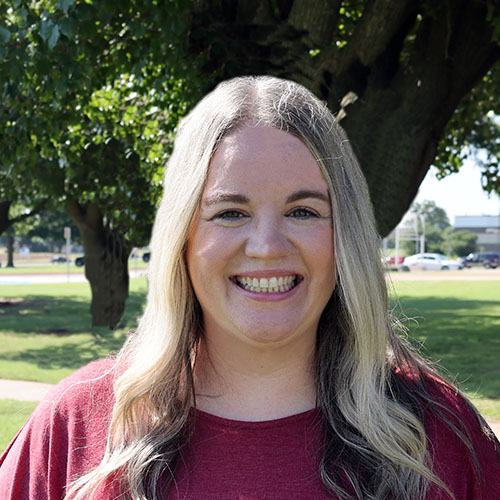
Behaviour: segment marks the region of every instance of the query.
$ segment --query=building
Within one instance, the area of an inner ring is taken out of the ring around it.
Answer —
[[[496,216],[492,215],[485,215],[481,216],[456,216],[454,226],[455,230],[466,230],[478,235],[477,243],[480,251],[485,251],[500,252],[500,215]]]

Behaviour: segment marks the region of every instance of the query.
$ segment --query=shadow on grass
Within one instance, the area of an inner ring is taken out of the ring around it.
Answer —
[[[21,298],[9,298],[0,300],[0,318],[2,331],[21,333],[68,334],[86,333],[91,332],[97,336],[107,337],[112,332],[107,328],[91,328],[90,301],[77,295],[61,297],[46,295],[26,295]],[[145,301],[145,292],[131,292],[127,300],[124,314],[118,328],[130,329],[135,327],[136,321],[142,312]]]
[[[403,295],[399,298],[404,314],[413,320],[405,321],[405,325],[409,330],[409,340],[419,346],[423,344],[422,352],[425,357],[429,357],[443,367],[451,378],[455,378],[462,388],[492,399],[500,399],[500,302],[492,300],[468,300],[437,296],[413,297]]]
[[[31,348],[16,352],[8,352],[0,354],[0,359],[17,362],[26,362],[43,369],[51,370],[65,368],[74,370],[94,360],[105,356],[110,352],[119,350],[123,343],[124,337],[119,338],[111,338],[103,342],[90,341],[81,343],[75,342],[58,345],[52,345],[39,348]]]
[[[3,299],[0,303],[0,317],[1,331],[16,339],[17,348],[0,352],[0,360],[27,363],[42,369],[52,370],[59,369],[76,369],[93,360],[104,356],[110,352],[120,349],[128,331],[136,327],[137,319],[142,313],[145,300],[145,292],[131,292],[127,301],[124,315],[117,331],[112,331],[107,328],[92,328],[88,300],[77,296],[60,297],[48,295],[30,295],[17,299]]]

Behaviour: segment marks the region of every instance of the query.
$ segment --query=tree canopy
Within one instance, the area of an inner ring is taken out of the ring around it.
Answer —
[[[58,167],[96,135],[101,136],[102,127],[89,127],[88,105],[111,88],[129,91],[140,105],[128,107],[132,114],[152,100],[172,131],[178,119],[202,93],[223,79],[240,74],[267,73],[299,80],[327,102],[347,130],[368,181],[381,234],[389,232],[406,212],[427,170],[434,160],[443,175],[457,169],[473,145],[489,152],[484,162],[484,187],[498,190],[498,129],[500,65],[500,7],[495,0],[418,1],[414,0],[368,0],[346,1],[267,0],[211,1],[171,0],[167,2],[66,0],[7,0],[0,5],[5,24],[0,27],[1,82],[3,90],[3,165],[26,161],[32,149],[33,157],[27,169],[48,170],[39,166],[40,157],[55,161]],[[120,120],[119,112],[105,113],[108,107],[98,107],[106,117],[108,131],[124,134],[113,122],[122,127],[133,119]],[[141,145],[137,126],[134,147],[146,155],[152,144]],[[80,145],[66,144],[71,134],[84,138]],[[170,91],[180,82],[181,91]]]
[[[500,5],[494,0],[343,0],[196,0],[106,0],[1,0],[0,5],[0,143],[3,151],[0,160],[0,231],[12,223],[8,207],[19,201],[30,206],[65,205],[81,232],[87,253],[102,253],[89,261],[97,280],[120,254],[119,286],[127,287],[125,255],[131,247],[146,244],[161,188],[162,171],[168,157],[176,124],[202,95],[223,79],[243,74],[270,74],[299,81],[325,101],[346,129],[368,182],[379,229],[384,236],[397,224],[410,205],[430,165],[434,162],[443,175],[457,170],[466,155],[483,148],[485,189],[499,189],[498,165],[500,86]],[[116,323],[120,307],[109,322]]]

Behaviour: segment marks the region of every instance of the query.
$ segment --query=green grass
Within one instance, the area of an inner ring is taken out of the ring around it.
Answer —
[[[67,270],[67,264],[45,264],[41,263],[36,265],[29,265],[15,264],[15,267],[11,268],[5,267],[5,263],[0,269],[0,277],[4,275],[34,274],[66,274]],[[70,267],[70,273],[84,273],[84,267],[78,267],[71,262]]]
[[[0,400],[0,453],[4,450],[10,441],[27,419],[37,405],[37,402],[31,402],[8,400]]]
[[[410,331],[410,339],[418,345],[422,344],[422,354],[438,362],[438,366],[470,396],[483,414],[491,418],[500,420],[500,280],[484,281],[467,281],[395,281],[394,283],[404,314],[411,319],[405,322]]]
[[[103,356],[120,348],[128,331],[135,328],[137,319],[140,315],[145,301],[146,283],[145,278],[131,279],[131,288],[124,315],[118,329],[114,331],[104,328],[92,328],[89,310],[90,298],[90,288],[88,283],[52,284],[40,285],[11,285],[2,287],[0,302],[0,378],[6,378],[55,383],[90,361]]]
[[[89,311],[90,291],[88,283],[79,283],[44,285],[3,285],[0,296],[0,377],[54,383],[88,362],[120,348],[126,332],[136,326],[136,318],[140,315],[145,302],[146,282],[144,278],[131,279],[131,291],[120,327],[115,333],[105,329],[91,328]],[[406,321],[412,342],[422,344],[423,355],[438,361],[449,377],[457,381],[486,416],[493,419],[500,419],[500,281],[395,281],[394,283],[399,299],[396,309],[405,313],[411,319]],[[0,401],[0,450],[6,445],[34,407],[35,403]]]

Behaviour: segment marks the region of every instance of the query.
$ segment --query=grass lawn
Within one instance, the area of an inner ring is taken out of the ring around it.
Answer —
[[[35,402],[31,402],[8,400],[0,400],[0,453],[4,450],[10,441],[27,419],[37,405]]]
[[[120,327],[115,331],[91,328],[89,311],[90,289],[88,283],[79,283],[44,285],[9,285],[0,287],[0,377],[54,383],[88,362],[120,348],[127,331],[135,327],[137,318],[141,313],[145,301],[146,281],[143,277],[131,280],[131,291]],[[478,407],[489,418],[500,420],[500,280],[492,281],[396,281],[394,285],[398,298],[393,300],[396,312],[411,318],[404,322],[410,331],[410,340],[420,345],[423,355],[439,362],[439,366],[471,396]],[[4,448],[34,407],[33,403],[0,401],[0,450]]]
[[[482,281],[462,281],[393,281],[401,306],[396,305],[396,314],[402,310],[409,319],[404,323],[410,331],[410,340],[422,345],[421,351],[424,356],[438,362],[438,366],[470,396],[483,414],[491,418],[500,419],[500,280]]]
[[[118,329],[111,331],[107,328],[92,328],[89,310],[90,298],[90,288],[88,283],[29,285],[3,285],[0,294],[0,378],[6,378],[55,383],[90,361],[120,348],[127,332],[136,326],[137,318],[141,314],[145,299],[146,287],[146,278],[131,279],[130,295],[127,301],[125,313]]]

